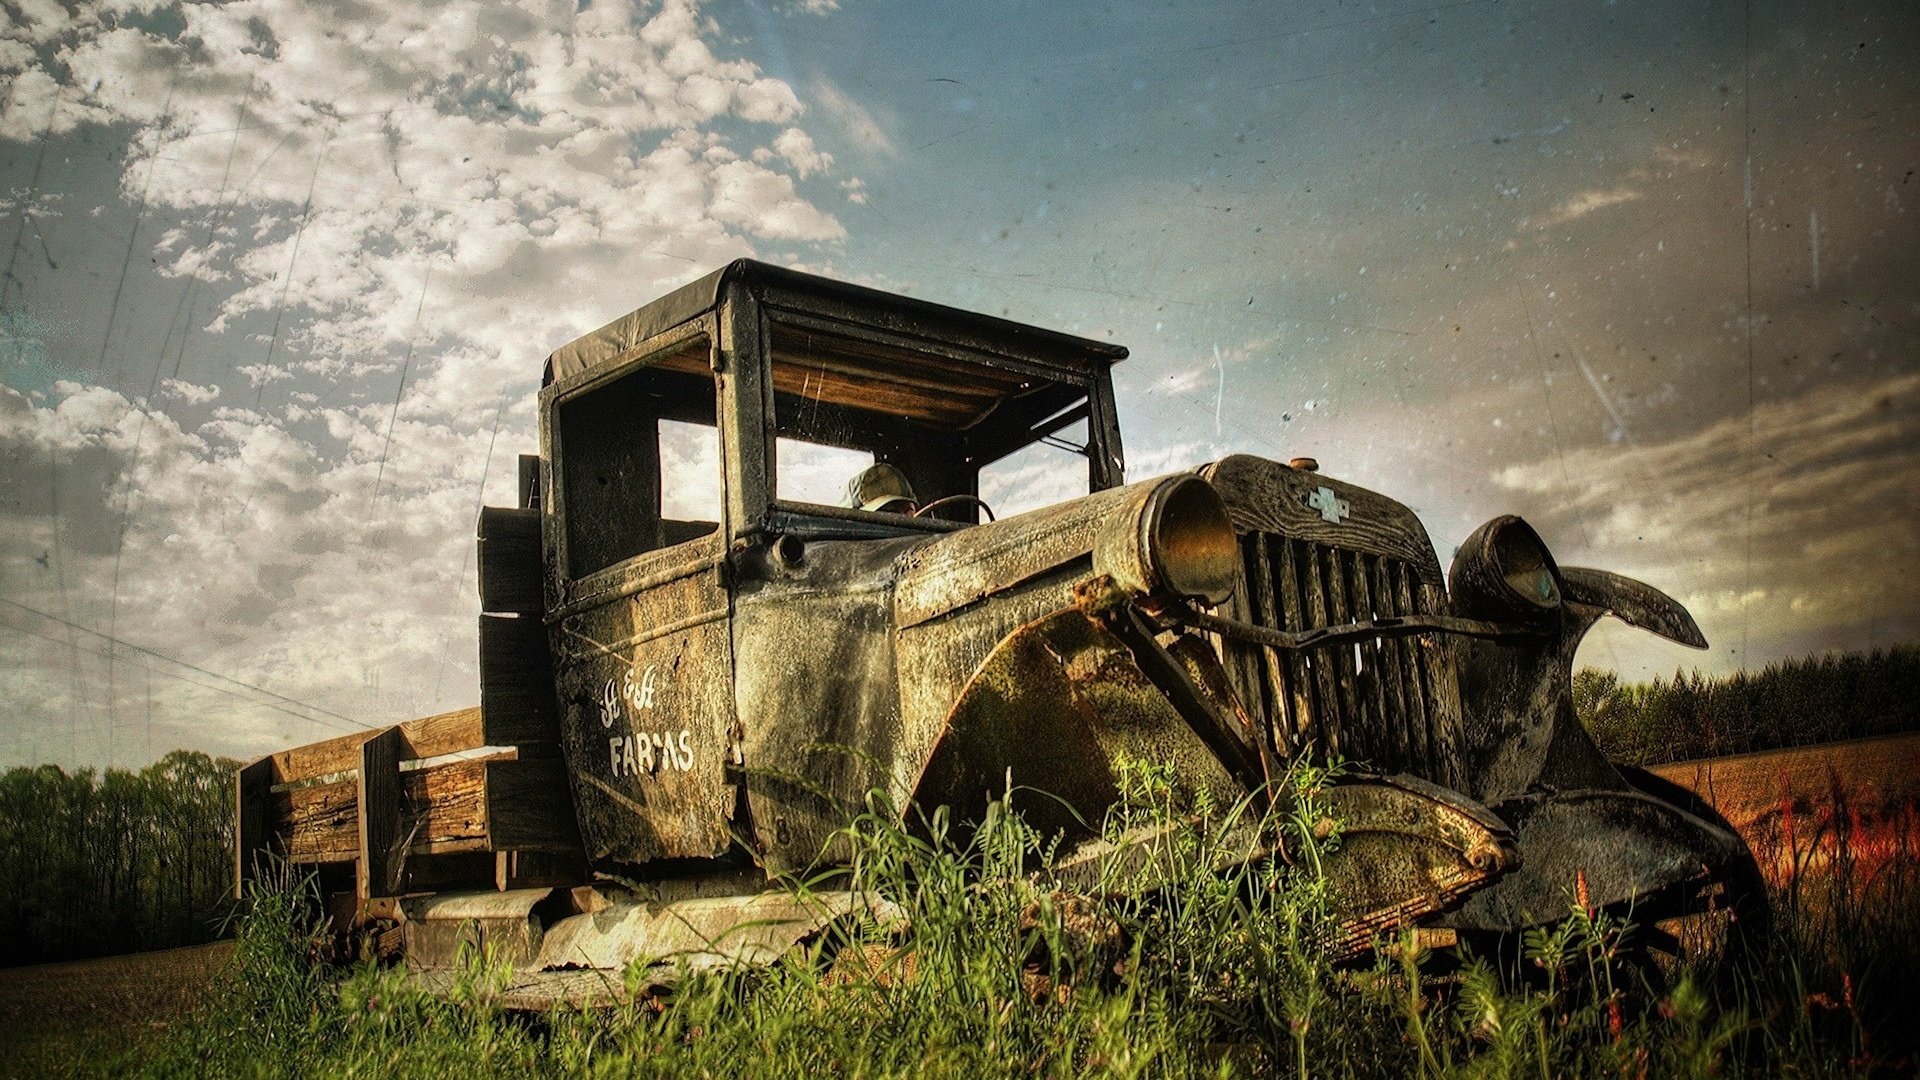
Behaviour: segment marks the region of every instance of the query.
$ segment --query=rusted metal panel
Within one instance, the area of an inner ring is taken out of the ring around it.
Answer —
[[[1461,909],[1438,920],[1441,925],[1462,929],[1501,929],[1555,923],[1565,918],[1578,880],[1585,879],[1589,904],[1598,909],[1652,894],[1674,883],[1707,878],[1712,867],[1725,867],[1746,853],[1737,836],[1658,799],[1625,789],[1537,793],[1497,805],[1495,812],[1513,827],[1521,862],[1519,871],[1467,898]]]
[[[854,314],[860,324],[910,331],[922,336],[989,344],[1006,353],[1086,368],[1112,363],[1128,354],[1123,347],[1073,336],[743,259],[712,273],[555,351],[548,359],[546,381],[550,383],[623,362],[650,339],[720,306],[731,285],[769,294],[784,306],[814,312],[842,312]]]
[[[716,534],[662,551],[623,568],[626,573],[655,575],[663,583],[559,617],[551,627],[558,693],[562,702],[561,743],[571,775],[582,835],[590,858],[637,864],[660,858],[716,857],[728,848],[736,788],[726,780],[734,712],[728,593],[714,559],[725,541]],[[673,560],[706,568],[683,576],[669,572]]]
[[[1239,530],[1274,533],[1328,547],[1390,557],[1410,564],[1425,583],[1440,587],[1445,579],[1424,528],[1412,511],[1384,496],[1320,474],[1295,470],[1279,463],[1244,455],[1232,455],[1203,468],[1200,474],[1214,484],[1227,504]],[[1329,509],[1319,508],[1321,490],[1328,492]]]
[[[823,857],[829,840],[874,787],[906,794],[891,777],[900,751],[900,700],[895,678],[894,629],[891,611],[896,557],[927,537],[909,536],[888,540],[803,542],[792,537],[779,548],[752,547],[736,559],[734,639],[740,763],[744,776],[756,855],[772,874],[802,869]]]
[[[1082,839],[1096,832],[1106,810],[1118,799],[1120,763],[1129,760],[1171,765],[1175,797],[1189,806],[1204,793],[1218,805],[1231,805],[1248,787],[1245,777],[1236,777],[1141,663],[1142,651],[1076,607],[1028,623],[1002,641],[973,675],[951,709],[935,747],[914,786],[916,804],[953,806],[957,820],[982,821],[988,800],[1008,795],[1036,828]]]

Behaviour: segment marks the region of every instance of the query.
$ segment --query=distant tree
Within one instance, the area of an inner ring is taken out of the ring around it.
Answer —
[[[1657,677],[1647,684],[1622,684],[1614,674],[1593,669],[1576,671],[1572,690],[1577,713],[1605,752],[1614,759],[1645,765],[1920,730],[1920,646],[1900,645],[1890,649],[1771,663],[1758,672],[1741,671],[1719,678],[1677,670],[1670,682]]]
[[[200,943],[217,936],[228,912],[234,762],[182,749],[139,771],[83,769],[70,773],[52,765],[14,768],[0,775],[0,919],[0,966]]]

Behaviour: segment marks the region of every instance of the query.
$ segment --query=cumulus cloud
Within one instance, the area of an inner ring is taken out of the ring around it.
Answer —
[[[170,378],[163,381],[161,387],[166,396],[191,404],[205,404],[218,398],[221,392],[219,386],[203,386],[176,379]]]
[[[158,224],[129,262],[173,283],[193,346],[152,375],[152,400],[75,379],[28,395],[0,385],[0,595],[14,599],[0,643],[0,704],[30,732],[0,755],[49,756],[30,733],[66,714],[87,737],[58,755],[101,760],[101,715],[143,714],[130,673],[151,679],[155,714],[177,718],[157,750],[185,743],[243,755],[324,735],[347,718],[377,723],[471,702],[473,691],[472,517],[479,504],[512,500],[512,455],[535,446],[532,396],[546,351],[732,257],[813,251],[846,235],[808,191],[836,194],[832,156],[814,145],[801,97],[785,82],[715,50],[722,33],[694,0],[576,4],[403,1],[360,10],[349,24],[330,8],[275,0],[160,5],[116,0],[59,5],[23,0],[0,29],[1,141],[16,148],[103,137],[126,140],[120,194]],[[212,692],[107,634],[330,710],[304,721],[230,686]],[[33,215],[55,213],[59,192],[36,194]],[[49,367],[72,376],[80,362],[52,356]]]
[[[123,184],[129,199],[204,217],[204,224],[170,230],[159,242],[165,274],[233,284],[210,327],[217,332],[251,314],[295,309],[310,314],[288,333],[297,346],[331,354],[369,353],[403,344],[416,327],[496,348],[512,340],[529,356],[684,278],[689,270],[750,252],[753,241],[814,244],[843,236],[839,223],[796,191],[793,180],[822,174],[833,162],[796,123],[805,109],[791,87],[709,47],[713,27],[690,0],[671,0],[658,8],[611,1],[563,11],[541,3],[381,4],[345,35],[331,10],[272,0],[228,4],[181,4],[178,31],[149,30],[126,19],[119,4],[84,4],[62,20],[45,11],[23,15],[5,36],[41,50],[0,54],[14,87],[0,136],[35,139],[109,122],[136,126]],[[745,123],[769,144],[737,151],[715,127]]]

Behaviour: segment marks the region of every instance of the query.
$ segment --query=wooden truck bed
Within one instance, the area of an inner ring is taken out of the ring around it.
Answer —
[[[237,775],[235,869],[237,890],[263,867],[269,854],[302,868],[317,868],[342,885],[347,863],[352,865],[354,895],[361,906],[371,898],[456,887],[510,887],[563,875],[580,865],[581,848],[563,764],[552,741],[530,741],[516,747],[502,731],[489,731],[480,708],[469,708],[276,752],[245,765]]]

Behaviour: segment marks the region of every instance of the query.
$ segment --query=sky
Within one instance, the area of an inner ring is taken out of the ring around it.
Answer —
[[[856,0],[330,4],[0,0],[0,764],[139,765],[179,745],[241,757],[475,702],[473,523],[479,506],[512,502],[516,455],[534,451],[540,364],[551,349],[735,257],[751,256],[1130,346],[1116,376],[1131,477],[1144,478],[1234,453],[1317,458],[1324,472],[1395,496],[1420,513],[1443,560],[1480,521],[1511,511],[1535,524],[1562,564],[1607,568],[1655,583],[1691,607],[1713,647],[1697,653],[1615,625],[1595,632],[1579,660],[1636,679],[1920,640],[1920,10],[1908,3],[1340,2],[907,4]]]

